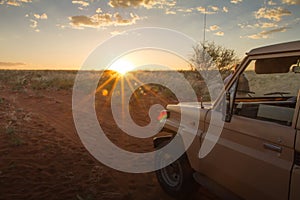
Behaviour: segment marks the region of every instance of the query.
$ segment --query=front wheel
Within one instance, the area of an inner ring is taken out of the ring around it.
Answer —
[[[194,179],[193,176],[194,171],[191,167],[188,160],[186,155],[185,154],[182,156],[177,160],[171,164],[161,169],[156,171],[156,175],[159,183],[164,191],[171,196],[172,196],[178,199],[186,199],[192,195],[196,190],[197,188],[197,184]],[[166,155],[158,156],[156,160],[156,161],[160,166],[164,165],[167,160],[169,155],[165,154]]]

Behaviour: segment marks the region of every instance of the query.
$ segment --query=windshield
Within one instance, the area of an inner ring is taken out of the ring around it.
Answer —
[[[238,82],[237,94],[237,98],[268,97],[290,97],[297,96],[300,88],[300,73],[293,72],[293,68],[298,66],[300,57],[284,57],[282,58],[277,58],[257,60],[253,60],[249,63],[244,72],[240,74]]]
[[[299,63],[300,56],[298,57],[287,57],[267,59],[255,60],[251,60],[243,72],[239,74],[237,81],[233,84],[229,90],[229,94],[235,96],[233,103],[233,115],[237,115],[254,119],[277,123],[284,125],[291,126],[292,124],[298,95],[300,87],[300,82]]]

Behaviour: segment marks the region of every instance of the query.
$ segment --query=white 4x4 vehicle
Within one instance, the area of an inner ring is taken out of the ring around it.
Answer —
[[[189,121],[181,122],[181,111],[188,107],[200,112],[199,124],[196,136],[184,155],[170,165],[161,169],[156,172],[159,183],[166,192],[172,196],[187,199],[189,195],[196,191],[198,183],[211,189],[217,194],[228,199],[238,198],[247,199],[281,199],[300,200],[300,92],[300,41],[286,43],[263,47],[251,50],[244,59],[228,82],[226,83],[224,93],[220,94],[220,98],[226,96],[225,106],[224,123],[221,133],[210,153],[203,158],[199,158],[199,152],[206,138],[207,130],[210,125],[214,126],[212,118],[212,110],[218,106],[218,100],[213,103],[183,103],[176,105],[168,105],[166,110],[168,117],[159,136],[154,139],[154,146],[159,149],[170,141],[186,126],[192,127],[193,117]],[[247,87],[242,88],[244,78],[247,82]],[[169,156],[161,156],[157,159],[163,159]]]

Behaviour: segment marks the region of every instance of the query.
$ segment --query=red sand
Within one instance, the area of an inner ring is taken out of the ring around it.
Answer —
[[[73,199],[82,200],[105,199],[171,199],[161,190],[154,173],[140,174],[130,174],[117,171],[106,166],[94,159],[82,145],[77,134],[72,117],[72,92],[68,90],[57,91],[53,90],[48,91],[44,90],[35,91],[27,90],[16,92],[4,88],[0,89],[0,199],[21,199]],[[120,137],[118,130],[113,128],[112,118],[105,116],[105,120],[102,119],[103,113],[108,112],[109,107],[101,108],[101,114],[97,117],[103,122],[104,130],[108,131],[112,141],[124,148],[140,152],[153,147],[150,138],[141,143],[134,140],[130,140],[124,136]],[[136,114],[135,120],[143,125],[147,111],[141,113],[141,107],[136,106],[137,110],[132,112]],[[215,199],[215,197],[204,189],[200,187],[199,194],[195,199]]]

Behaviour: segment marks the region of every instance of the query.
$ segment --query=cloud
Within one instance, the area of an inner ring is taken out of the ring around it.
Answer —
[[[119,13],[115,13],[114,15],[115,21],[114,20],[114,25],[124,26],[131,25],[136,23],[136,21],[140,19],[138,15],[131,13],[130,14],[130,19],[123,19],[123,18]]]
[[[283,5],[284,4],[293,5],[300,4],[300,0],[282,0]]]
[[[269,38],[271,34],[283,32],[285,32],[292,27],[297,27],[300,22],[300,18],[297,18],[292,21],[288,23],[287,23],[283,26],[280,27],[279,28],[277,23],[262,23],[262,22],[252,25],[248,25],[242,24],[238,25],[241,27],[258,28],[264,29],[268,29],[270,30],[264,30],[256,34],[245,36],[241,36],[241,38],[260,39],[265,39]],[[269,29],[271,28],[273,28],[273,29]]]
[[[21,4],[24,3],[32,3],[32,0],[18,0]]]
[[[221,28],[217,25],[212,25],[214,26],[210,26],[210,30],[213,31],[219,30]]]
[[[241,28],[249,28],[253,29],[262,28],[260,29],[271,28],[277,27],[279,26],[275,23],[271,22],[260,22],[252,25],[248,24],[239,24],[237,25]]]
[[[46,13],[43,13],[40,17],[40,19],[48,19],[48,17]]]
[[[210,29],[206,31],[210,31],[215,32],[213,34],[217,36],[224,36],[224,32],[219,29],[221,28],[217,25],[213,25],[208,28]]]
[[[237,4],[242,2],[242,0],[231,0],[230,2],[233,4]]]
[[[0,62],[0,67],[12,67],[23,66],[27,65],[25,63],[17,62]]]
[[[154,0],[110,0],[108,4],[110,6],[114,8],[119,7],[138,7],[142,6],[148,8],[148,9],[153,7],[152,6],[156,4]]]
[[[88,2],[81,0],[73,0],[72,3],[74,4],[78,4],[82,6],[83,7],[88,7],[89,6],[89,2]]]
[[[64,25],[60,24],[56,24],[56,28],[57,27],[61,29],[65,29],[67,27]]]
[[[219,36],[224,36],[224,32],[220,31],[219,31],[215,33],[214,34],[214,35]]]
[[[30,27],[34,29],[37,28],[38,24],[39,23],[35,20],[31,19],[30,22],[31,22]]]
[[[148,9],[156,8],[163,9],[167,10],[175,7],[176,3],[176,0],[136,0],[110,0],[108,3],[109,6],[113,8],[118,8],[139,7],[144,7]]]
[[[40,32],[40,29],[38,28],[38,24],[40,20],[44,20],[48,19],[48,17],[46,13],[40,14],[36,14],[37,13],[33,14],[26,14],[25,17],[30,17],[30,15],[31,15],[33,19],[30,19],[30,24],[29,26],[33,29],[34,29],[35,32]]]
[[[166,9],[165,14],[170,14],[175,15],[176,13],[177,12],[172,10]]]
[[[288,10],[281,7],[273,8],[267,8],[263,7],[265,8],[260,8],[259,10],[254,13],[257,20],[258,19],[264,18],[267,19],[272,20],[277,22],[281,21],[281,20],[283,16],[287,16],[291,15],[291,12]]]
[[[2,0],[1,2],[0,0],[0,5],[6,4],[6,5],[18,7],[22,5],[22,3],[32,3],[32,0]]]
[[[41,20],[46,19],[48,19],[48,17],[46,13],[44,13],[40,15],[38,14],[34,14],[33,16],[37,19],[43,19]]]
[[[258,24],[260,25],[260,28],[272,28],[277,27],[279,26],[275,23],[269,23],[266,22]]]
[[[288,28],[286,27],[279,27],[281,28],[272,29],[267,31],[263,31],[257,34],[253,34],[253,35],[246,36],[246,38],[254,39],[258,40],[256,39],[265,39],[269,38],[271,34],[281,32],[286,32]]]
[[[277,3],[271,0],[269,0],[268,3],[268,5],[277,5]]]
[[[228,11],[229,11],[227,7],[224,6],[223,8],[223,12],[228,13]]]
[[[130,13],[130,17],[128,19],[124,19],[119,13],[112,14],[106,13],[104,14],[97,14],[90,16],[86,16],[82,15],[78,16],[73,16],[69,17],[70,23],[70,24],[73,28],[77,28],[81,29],[84,27],[97,28],[111,26],[124,26],[131,25],[137,23],[135,22],[142,19],[137,15],[132,13]]]
[[[193,12],[193,8],[189,8],[183,9],[184,8],[179,8],[175,11],[186,13],[190,13]]]
[[[101,8],[97,8],[96,13],[102,13],[103,12]]]
[[[282,28],[278,28],[266,31],[261,32],[261,34],[266,35],[268,35],[279,32],[286,32],[288,28],[286,27],[280,27]]]
[[[257,24],[251,25],[244,23],[242,24],[238,24],[239,27],[243,29],[246,28],[257,28]]]
[[[214,12],[215,10],[215,12],[219,10],[220,9],[216,6],[209,6],[209,8],[211,8]]]
[[[112,31],[110,34],[114,36],[115,35],[120,35],[125,33],[122,31]]]
[[[107,26],[112,25],[112,15],[108,14],[98,14],[91,16],[92,17],[82,15],[69,17],[70,23],[73,27],[78,27],[76,28],[83,27],[94,27]]]
[[[12,6],[16,6],[17,7],[21,5],[21,3],[17,1],[13,0],[10,0],[6,2],[6,4]]]
[[[78,9],[81,10],[85,10],[83,9],[87,7],[91,4],[87,1],[81,0],[72,0],[73,5],[74,4],[78,4],[79,5]]]
[[[269,37],[260,34],[260,33],[256,34],[246,36],[246,38],[258,40],[259,39],[266,39]]]
[[[202,13],[205,13],[206,12],[206,8],[201,6],[196,8],[197,10],[198,11]]]
[[[203,14],[206,14],[204,13],[209,14],[216,14],[219,9],[217,6],[210,6],[207,8],[200,6],[201,7],[197,7],[196,10]]]
[[[192,13],[193,11],[197,11],[203,14],[214,14],[218,13],[218,11],[228,12],[228,8],[226,7],[220,8],[217,6],[216,6],[210,5],[212,6],[204,7],[200,6],[195,8],[177,8],[177,10],[175,11],[187,13]]]

